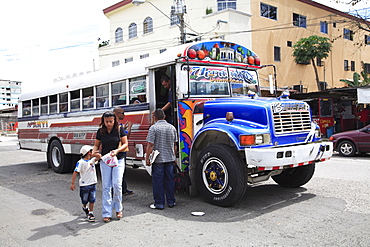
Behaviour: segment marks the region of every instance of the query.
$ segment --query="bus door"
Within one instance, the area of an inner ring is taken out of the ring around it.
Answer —
[[[175,115],[176,107],[176,80],[175,65],[168,66],[159,68],[155,71],[155,96],[156,100],[155,105],[155,109],[162,108],[170,101],[172,106],[169,109],[165,110],[166,120],[172,124],[176,127],[177,126],[176,121],[176,113]],[[162,80],[170,80],[170,85],[172,92],[170,96],[170,90],[166,88],[162,85]],[[170,99],[171,96],[171,101]]]

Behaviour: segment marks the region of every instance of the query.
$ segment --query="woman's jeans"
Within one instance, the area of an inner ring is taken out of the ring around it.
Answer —
[[[174,162],[170,162],[166,163],[156,163],[152,164],[152,181],[153,189],[154,205],[158,208],[164,208],[165,202],[170,206],[175,205],[175,201],[174,192],[175,192],[174,185],[175,185],[174,180]]]
[[[111,218],[113,209],[117,212],[121,212],[123,210],[122,201],[122,179],[125,168],[125,159],[118,159],[118,166],[114,167],[110,167],[100,160],[100,165],[102,181],[102,218],[107,217]],[[112,194],[112,187],[113,189],[113,197]]]

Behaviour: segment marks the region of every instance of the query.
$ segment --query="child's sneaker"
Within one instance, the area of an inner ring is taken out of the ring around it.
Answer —
[[[89,209],[87,208],[82,208],[83,210],[86,214],[87,217],[89,214]]]
[[[91,222],[95,222],[95,218],[93,214],[91,213],[89,213],[88,216],[88,221]]]

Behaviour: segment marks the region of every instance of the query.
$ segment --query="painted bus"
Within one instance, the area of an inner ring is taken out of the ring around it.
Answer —
[[[101,114],[118,106],[123,108],[126,115],[124,121],[131,121],[133,125],[129,139],[129,150],[127,154],[127,165],[141,166],[146,146],[145,138],[152,123],[151,111],[164,106],[171,97],[172,107],[166,114],[178,131],[179,139],[179,151],[177,163],[183,170],[189,172],[192,182],[190,189],[191,194],[199,193],[210,203],[221,206],[229,206],[238,202],[244,195],[248,185],[258,183],[272,178],[277,184],[287,187],[298,187],[307,183],[313,176],[316,163],[329,159],[332,155],[332,144],[321,140],[319,128],[313,121],[309,105],[305,102],[289,99],[288,93],[275,98],[260,97],[258,70],[263,67],[257,54],[246,47],[229,41],[213,40],[187,44],[171,48],[159,55],[51,84],[32,93],[22,94],[20,98],[18,135],[20,148],[46,152],[48,165],[59,173],[71,171],[78,157],[81,145],[93,145]],[[171,80],[171,94],[160,84],[162,75],[167,75]]]

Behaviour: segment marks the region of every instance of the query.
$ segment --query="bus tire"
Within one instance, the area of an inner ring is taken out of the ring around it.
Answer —
[[[69,161],[69,157],[65,154],[63,147],[59,140],[53,140],[50,144],[48,149],[47,158],[48,163],[51,168],[57,173],[65,173],[70,171],[71,169],[71,165]]]
[[[272,177],[273,180],[279,185],[283,187],[296,188],[301,186],[307,183],[312,177],[314,173],[315,169],[315,164],[309,164],[311,165],[306,165],[298,167],[293,168],[285,169],[279,175],[273,176]]]
[[[226,207],[236,204],[244,196],[247,185],[247,175],[246,166],[238,152],[229,146],[221,144],[212,144],[214,145],[207,146],[200,154],[197,161],[196,170],[196,183],[199,191],[206,201],[214,205]]]

